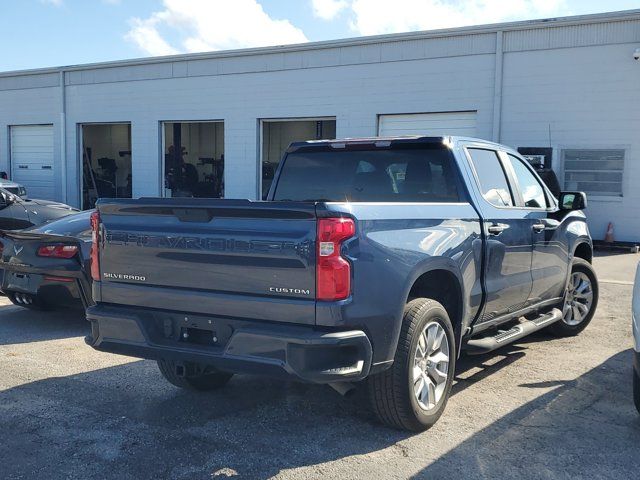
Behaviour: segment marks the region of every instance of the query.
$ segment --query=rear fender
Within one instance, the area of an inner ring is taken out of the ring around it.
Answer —
[[[460,289],[461,296],[463,300],[466,294],[461,273],[457,263],[452,259],[445,257],[431,257],[420,263],[416,266],[408,277],[407,281],[404,287],[404,293],[397,307],[396,320],[392,337],[393,351],[394,356],[397,349],[403,319],[404,309],[409,297],[411,290],[419,278],[425,274],[439,270],[451,273],[456,279]],[[462,320],[466,315],[465,303],[462,299],[462,307],[460,318],[456,319],[450,318],[454,327],[456,338],[456,342],[459,348],[461,338],[462,326]]]

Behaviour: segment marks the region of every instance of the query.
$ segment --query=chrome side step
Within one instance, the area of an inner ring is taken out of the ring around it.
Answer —
[[[562,312],[554,307],[551,311],[532,320],[525,319],[521,319],[520,323],[507,330],[503,330],[492,336],[488,336],[470,339],[465,346],[465,351],[469,354],[474,355],[487,353],[514,342],[526,336],[562,319]]]

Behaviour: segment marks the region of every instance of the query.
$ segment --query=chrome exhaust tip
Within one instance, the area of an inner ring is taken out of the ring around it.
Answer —
[[[22,304],[22,300],[20,294],[18,293],[13,295],[15,296],[14,297],[17,303]]]

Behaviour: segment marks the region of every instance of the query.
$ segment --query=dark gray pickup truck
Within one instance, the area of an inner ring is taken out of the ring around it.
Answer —
[[[489,352],[543,328],[562,336],[578,334],[589,324],[597,306],[598,286],[591,264],[592,244],[583,212],[587,200],[582,192],[563,192],[557,201],[522,157],[510,148],[476,139],[452,137],[402,137],[303,142],[292,144],[283,158],[266,202],[188,198],[100,200],[92,220],[94,240],[92,251],[93,300],[97,303],[86,311],[93,330],[86,342],[99,350],[157,360],[162,374],[175,385],[202,390],[221,387],[236,373],[260,373],[328,384],[343,392],[364,380],[378,418],[389,425],[415,431],[427,428],[438,419],[446,405],[453,380],[456,361],[462,350],[475,354]]]

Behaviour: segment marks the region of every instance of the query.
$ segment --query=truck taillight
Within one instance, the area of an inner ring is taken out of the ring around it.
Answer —
[[[91,276],[94,281],[100,281],[99,251],[99,234],[100,216],[98,211],[96,211],[91,214],[90,218],[90,222],[92,233],[92,243],[90,256],[91,266]]]
[[[37,251],[37,255],[41,257],[69,259],[75,256],[78,251],[78,247],[73,245],[63,245],[60,244],[56,245],[46,245],[39,247]]]
[[[346,299],[351,293],[351,264],[340,255],[341,246],[343,242],[355,234],[355,222],[349,218],[320,218],[317,225],[317,278],[316,299],[324,301],[332,301]]]

